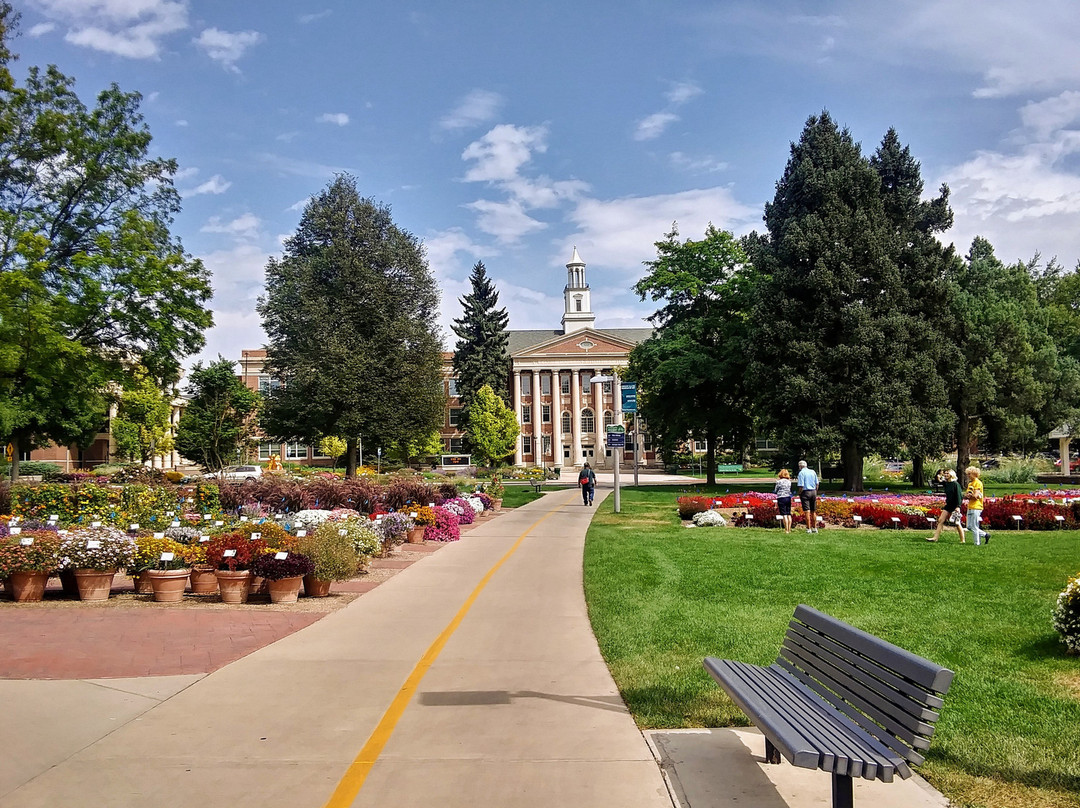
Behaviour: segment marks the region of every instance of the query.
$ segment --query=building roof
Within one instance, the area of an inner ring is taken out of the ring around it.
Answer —
[[[533,346],[538,345],[564,333],[561,329],[550,330],[541,329],[537,330],[508,330],[508,354],[512,356]],[[646,340],[652,335],[654,328],[621,328],[599,329],[592,330],[610,335],[635,344]]]

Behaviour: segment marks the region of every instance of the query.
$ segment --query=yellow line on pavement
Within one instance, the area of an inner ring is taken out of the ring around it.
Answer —
[[[324,808],[346,808],[352,804],[362,788],[367,777],[393,733],[400,719],[422,680],[483,590],[503,564],[517,551],[527,536],[540,524],[563,507],[562,503],[535,522],[521,534],[514,544],[487,572],[450,622],[422,656],[400,689],[366,743],[354,760],[326,804]]]

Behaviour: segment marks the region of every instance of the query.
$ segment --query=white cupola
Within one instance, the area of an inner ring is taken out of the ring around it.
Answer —
[[[585,275],[585,263],[581,260],[575,245],[570,262],[566,264],[567,272],[567,283],[564,289],[564,314],[562,320],[563,331],[568,334],[584,328],[594,327],[595,317],[591,310],[590,290]]]

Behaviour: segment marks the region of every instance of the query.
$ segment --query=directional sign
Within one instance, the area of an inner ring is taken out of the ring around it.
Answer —
[[[607,448],[625,448],[625,426],[612,424],[606,427],[607,440],[606,445]]]
[[[634,382],[621,382],[621,408],[623,412],[632,413],[637,413],[637,384]]]

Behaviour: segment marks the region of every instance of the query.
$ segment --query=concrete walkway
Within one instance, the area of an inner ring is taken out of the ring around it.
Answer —
[[[62,682],[0,681],[0,701],[15,708],[0,728],[0,748],[20,751],[0,757],[0,803],[7,808],[84,805],[141,806],[151,799],[170,806],[469,806],[614,806],[671,808],[667,788],[645,740],[627,712],[595,644],[587,618],[581,584],[582,547],[592,508],[582,508],[577,491],[555,492],[526,507],[507,512],[315,624],[206,676]],[[378,752],[357,764],[357,755],[374,742]]]

